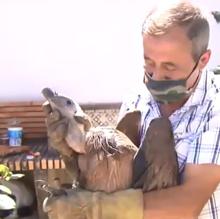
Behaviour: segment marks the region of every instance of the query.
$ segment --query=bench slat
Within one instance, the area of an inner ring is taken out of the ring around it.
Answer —
[[[1,111],[0,116],[0,118],[13,118],[26,117],[24,118],[31,117],[41,117],[39,118],[45,117],[45,113],[43,112],[13,112],[7,113],[9,112],[3,113]]]
[[[27,130],[26,128],[44,128],[46,127],[45,122],[37,122],[29,123],[25,122],[27,123],[20,123],[23,128]],[[0,129],[5,129],[10,126],[6,123],[0,123]]]
[[[42,112],[42,107],[40,106],[25,106],[27,107],[20,106],[22,107],[15,106],[11,107],[7,106],[8,107],[4,106],[1,106],[0,109],[0,113],[9,113],[13,112],[11,113],[20,112],[24,113],[29,112]]]
[[[1,107],[16,106],[16,107],[23,106],[40,106],[44,103],[41,101],[19,101],[15,102],[13,101],[11,102],[0,102],[0,107],[3,106]]]
[[[41,117],[25,117],[27,118],[23,117],[16,118],[12,119],[14,118],[0,118],[0,123],[2,123],[7,124],[11,122],[15,119],[16,120],[19,122],[23,123],[27,123],[40,122],[45,123],[45,116]]]

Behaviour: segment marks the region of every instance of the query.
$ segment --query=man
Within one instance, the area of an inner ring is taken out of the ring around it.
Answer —
[[[209,36],[209,24],[199,8],[186,1],[180,1],[169,4],[166,0],[166,5],[160,5],[149,13],[143,25],[143,41],[145,65],[144,70],[144,82],[146,86],[129,100],[122,104],[121,115],[138,108],[142,113],[142,130],[140,134],[143,137],[151,120],[157,117],[164,116],[169,117],[172,124],[175,140],[181,178],[181,185],[158,191],[154,191],[142,194],[141,190],[131,189],[110,194],[94,193],[88,191],[74,192],[71,196],[52,201],[46,210],[52,215],[60,214],[54,209],[58,204],[73,211],[75,218],[81,218],[83,214],[84,218],[116,218],[177,219],[192,219],[197,218],[214,219],[220,217],[220,136],[220,99],[218,79],[212,72],[208,72],[205,68],[209,60],[211,53],[208,48]]]

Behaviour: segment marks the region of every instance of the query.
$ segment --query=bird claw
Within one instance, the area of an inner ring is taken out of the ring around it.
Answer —
[[[57,189],[50,186],[48,184],[45,180],[36,180],[37,188],[44,191],[50,195],[52,197],[56,196],[67,195],[67,193],[64,189],[60,188]]]
[[[48,183],[44,180],[36,180],[35,182],[38,189],[39,189],[47,193],[51,196],[54,196],[67,195],[67,193],[64,188],[59,187],[61,188],[54,188],[48,185]],[[77,190],[79,187],[79,182],[75,180],[74,180],[72,184],[72,188],[73,190]]]
[[[48,189],[48,183],[44,180],[35,180],[36,186],[37,188],[46,192],[50,193]]]

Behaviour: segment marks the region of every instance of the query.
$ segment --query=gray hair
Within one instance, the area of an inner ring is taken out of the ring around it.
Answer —
[[[175,1],[168,4],[167,0],[165,4],[161,4],[159,5],[149,12],[143,24],[142,33],[145,34],[149,34],[154,36],[166,34],[172,27],[179,26],[185,29],[187,37],[191,40],[192,44],[192,56],[195,61],[197,61],[203,53],[207,50],[209,41],[209,25],[208,20],[205,15],[200,8],[188,1],[181,0],[179,1]]]

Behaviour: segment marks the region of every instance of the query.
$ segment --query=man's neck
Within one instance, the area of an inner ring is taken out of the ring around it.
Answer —
[[[177,110],[182,107],[187,100],[187,99],[180,101],[176,103],[164,104],[159,104],[159,107],[161,115],[165,117],[168,117]]]

